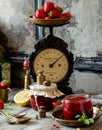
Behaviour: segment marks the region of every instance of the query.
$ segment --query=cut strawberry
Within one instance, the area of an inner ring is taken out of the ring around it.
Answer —
[[[52,103],[54,107],[54,108],[59,105],[64,104],[60,101],[55,101],[57,102],[52,102]]]

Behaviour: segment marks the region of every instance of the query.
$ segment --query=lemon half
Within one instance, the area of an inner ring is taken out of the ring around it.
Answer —
[[[30,91],[28,90],[23,90],[19,92],[14,96],[14,102],[20,106],[24,107],[25,106],[29,105],[30,101]]]

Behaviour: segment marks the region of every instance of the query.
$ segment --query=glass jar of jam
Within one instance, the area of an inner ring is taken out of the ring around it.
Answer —
[[[40,109],[40,106],[44,106],[46,111],[49,111],[53,109],[53,104],[51,103],[55,101],[55,98],[44,97],[43,95],[36,95],[38,96],[31,95],[30,98],[31,105],[33,109],[38,110],[39,107]]]
[[[86,117],[92,117],[93,113],[93,106],[91,101],[89,97],[89,95],[85,95],[81,96],[77,96],[67,97],[69,96],[65,97],[65,99],[63,103],[63,115],[65,119],[70,120],[74,120],[76,115],[82,115],[82,111],[83,112],[88,116]]]

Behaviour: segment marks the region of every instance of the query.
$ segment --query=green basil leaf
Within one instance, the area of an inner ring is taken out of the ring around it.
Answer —
[[[79,118],[78,121],[83,121],[84,119],[83,118]]]
[[[92,118],[90,118],[88,119],[91,124],[95,123],[94,122],[94,119]]]
[[[89,125],[90,125],[90,121],[87,119],[85,119],[84,122],[84,124]]]

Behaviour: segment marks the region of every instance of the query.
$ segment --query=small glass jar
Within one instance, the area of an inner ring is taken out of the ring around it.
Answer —
[[[7,102],[8,100],[8,95],[9,89],[0,89],[0,101]]]
[[[89,97],[89,95],[78,96],[77,94],[77,96],[73,97],[75,96],[71,97],[68,97],[70,98],[66,97],[63,103],[63,115],[65,119],[70,120],[74,120],[76,115],[82,115],[82,111],[83,112],[88,116],[86,117],[92,117],[93,113],[93,105]]]
[[[38,96],[31,95],[30,98],[31,105],[33,109],[37,110],[41,107],[39,106],[44,106],[46,111],[49,111],[53,109],[53,104],[51,103],[55,101],[55,98],[44,97],[43,95],[36,95]]]

